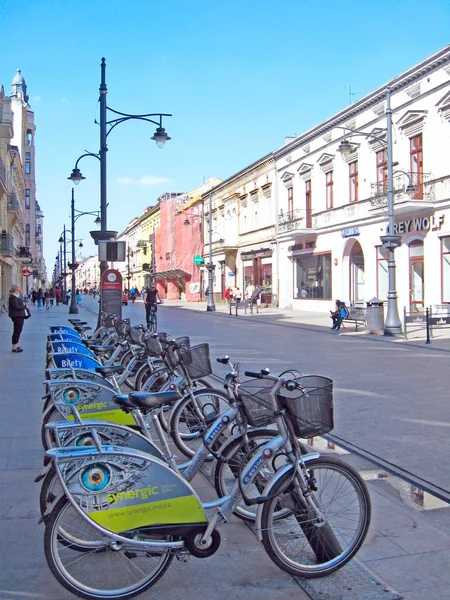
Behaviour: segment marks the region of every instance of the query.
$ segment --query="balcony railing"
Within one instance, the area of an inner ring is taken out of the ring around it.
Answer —
[[[430,182],[431,176],[429,173],[425,174],[411,173],[410,176],[412,185],[416,188],[416,194],[411,198],[406,194],[405,190],[409,182],[408,178],[403,174],[395,176],[393,180],[394,196],[394,202],[403,202],[408,199],[413,200],[422,200],[426,202],[431,202],[435,200],[435,186],[433,182]],[[388,186],[386,181],[371,183],[371,206],[375,208],[387,206],[388,200],[387,201]]]
[[[10,234],[5,231],[1,232],[1,238],[0,249],[2,255],[11,256],[15,256],[16,252],[14,244],[14,240],[11,234]]]
[[[16,256],[20,261],[27,263],[31,263],[32,261],[32,257],[28,246],[20,246],[17,251]]]
[[[20,205],[17,196],[14,192],[11,192],[8,196],[7,206],[7,210],[10,211],[18,213]]]
[[[295,209],[295,210],[287,212],[280,211],[278,218],[278,224],[279,232],[283,232],[300,230],[311,229],[312,227],[312,219],[311,212],[307,213],[306,209]]]

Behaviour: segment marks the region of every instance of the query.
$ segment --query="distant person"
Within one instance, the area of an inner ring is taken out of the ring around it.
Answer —
[[[163,302],[154,284],[152,284],[147,288],[146,288],[143,294],[143,299],[145,308],[146,320],[147,326],[149,326],[151,321],[151,314],[152,310],[157,313],[157,305],[163,303]]]
[[[55,294],[56,306],[60,306],[59,305],[61,301],[61,291],[59,287],[55,288]]]
[[[340,301],[340,307],[339,312],[336,318],[335,326],[332,329],[336,330],[337,332],[340,328],[343,320],[349,316],[349,311],[344,302]]]
[[[20,287],[17,285],[13,285],[10,291],[9,302],[9,316],[13,322],[12,349],[12,353],[20,353],[24,350],[18,346],[18,344],[23,327],[24,320],[29,318],[30,314],[24,302],[20,297]]]
[[[40,312],[42,309],[42,305],[44,296],[42,288],[39,288],[37,292],[37,296],[36,297],[37,301],[38,309]]]
[[[225,298],[227,302],[227,303],[229,306],[232,298],[232,291],[230,287],[227,287],[225,291]]]
[[[341,299],[336,299],[335,302],[335,306],[334,310],[330,310],[330,318],[332,318],[332,329],[334,330],[336,327],[336,321],[339,314],[341,301],[339,300]]]
[[[50,306],[53,307],[55,298],[55,293],[53,288],[50,288],[49,292],[50,302]]]
[[[48,310],[49,310],[50,306],[50,294],[48,288],[44,293],[44,299],[45,309]]]
[[[33,306],[36,304],[37,298],[37,291],[33,289],[31,293],[32,302]]]
[[[303,287],[302,286],[300,293],[300,297],[302,298],[306,298],[308,297],[308,293],[306,289]]]
[[[241,302],[242,298],[242,293],[239,287],[237,287],[235,291],[234,296],[236,303],[237,304],[239,304]]]
[[[255,286],[251,283],[249,283],[246,288],[245,292],[246,300],[251,300],[253,293],[255,290]]]

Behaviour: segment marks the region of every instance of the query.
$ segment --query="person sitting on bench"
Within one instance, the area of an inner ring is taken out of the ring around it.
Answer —
[[[349,311],[344,302],[340,301],[340,308],[338,313],[335,319],[333,319],[334,324],[332,328],[332,330],[339,330],[341,326],[343,320],[349,316]]]

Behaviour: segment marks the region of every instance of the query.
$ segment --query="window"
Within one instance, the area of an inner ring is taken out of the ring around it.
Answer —
[[[294,298],[311,299],[321,298],[322,299],[331,299],[331,253],[319,255],[310,254],[294,257],[294,285],[296,286],[294,290]]]
[[[28,146],[32,146],[33,144],[33,136],[31,131],[29,130],[27,130],[27,142]]]
[[[306,216],[306,228],[312,228],[312,191],[311,180],[307,180],[305,183],[305,194]]]
[[[377,295],[379,299],[383,300],[387,300],[388,296],[389,285],[388,268],[389,250],[380,245],[377,249]]]
[[[349,198],[350,202],[354,202],[358,200],[358,161],[355,161],[349,164]]]
[[[25,227],[25,246],[30,246],[30,226],[28,223]]]
[[[26,189],[25,192],[25,208],[30,209],[30,189]]]
[[[450,303],[450,237],[442,238],[442,279],[442,303]]]
[[[422,138],[422,134],[410,138],[410,167],[412,183],[416,189],[416,193],[412,199],[423,199],[423,159]]]
[[[333,170],[332,170],[326,173],[326,208],[329,209],[333,208]]]
[[[387,193],[388,189],[388,175],[386,167],[387,167],[387,157],[386,150],[384,149],[376,153],[377,182],[377,192],[381,194]]]
[[[293,187],[289,187],[287,190],[288,194],[288,203],[287,207],[288,213],[288,217],[292,219],[293,218],[294,210],[294,204]]]

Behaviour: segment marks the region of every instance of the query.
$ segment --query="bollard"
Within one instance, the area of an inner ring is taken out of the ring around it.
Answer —
[[[430,338],[429,316],[429,310],[430,309],[426,308],[426,344],[430,344],[431,343]]]

